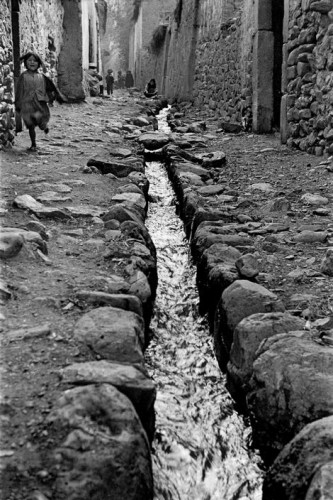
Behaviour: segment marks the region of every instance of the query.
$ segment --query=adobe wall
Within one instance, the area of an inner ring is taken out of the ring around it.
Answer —
[[[13,69],[12,37],[11,30],[10,14],[6,0],[0,0],[0,10],[1,14],[0,25],[0,144],[7,145],[11,143],[14,139],[13,129],[14,127],[13,95],[14,80]]]
[[[285,114],[286,129],[284,133],[288,146],[295,146],[303,151],[320,155],[324,153],[333,154],[333,3],[325,1],[297,0],[289,0],[289,24],[285,26],[284,40],[285,60],[283,110]]]

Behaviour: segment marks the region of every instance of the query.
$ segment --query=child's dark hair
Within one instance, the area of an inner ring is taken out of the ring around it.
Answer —
[[[25,66],[26,67],[27,67],[26,63],[28,58],[29,59],[32,55],[34,57],[38,64],[38,68],[39,67],[43,65],[41,58],[35,52],[29,51],[24,55],[20,57],[20,61],[23,61]]]

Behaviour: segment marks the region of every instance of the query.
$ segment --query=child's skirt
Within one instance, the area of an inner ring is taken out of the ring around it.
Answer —
[[[24,122],[27,128],[34,127],[38,126],[41,130],[45,130],[50,119],[50,112],[47,103],[44,101],[38,101],[36,95],[33,95],[32,98],[22,103],[21,115]]]

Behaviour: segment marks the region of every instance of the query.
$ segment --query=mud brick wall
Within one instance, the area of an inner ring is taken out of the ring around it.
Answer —
[[[11,143],[14,138],[13,130],[14,126],[14,112],[13,108],[14,88],[13,63],[11,26],[10,14],[6,0],[0,0],[0,10],[1,14],[0,23],[0,145],[7,145]]]
[[[288,136],[287,144],[298,148],[309,153],[320,155],[324,153],[333,154],[333,148],[333,10],[333,1],[294,0],[290,6],[287,48],[286,75],[287,84],[286,91],[287,106]]]

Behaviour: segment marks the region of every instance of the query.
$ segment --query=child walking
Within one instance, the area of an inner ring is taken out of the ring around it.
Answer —
[[[49,131],[48,124],[50,117],[50,111],[47,103],[56,99],[61,103],[67,100],[60,92],[52,81],[45,75],[38,71],[42,64],[40,57],[35,52],[29,52],[20,58],[24,63],[26,70],[20,76],[17,83],[15,103],[15,109],[20,114],[23,121],[28,129],[31,142],[31,146],[27,151],[37,151],[36,138],[36,128],[37,126],[47,134]]]
[[[105,77],[106,81],[107,91],[107,95],[111,95],[113,94],[113,90],[114,80],[113,72],[110,68],[107,72],[106,79]]]

